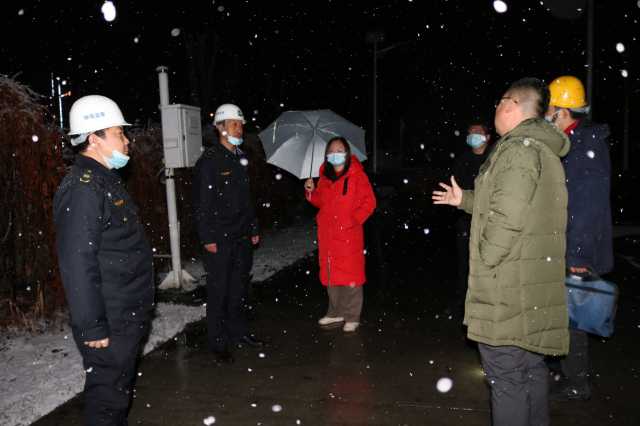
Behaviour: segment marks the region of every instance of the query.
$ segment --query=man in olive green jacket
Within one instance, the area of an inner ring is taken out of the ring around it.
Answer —
[[[501,138],[478,173],[474,191],[462,191],[452,176],[450,185],[440,184],[445,191],[433,191],[434,203],[456,206],[472,214],[469,282],[465,305],[465,321],[470,339],[478,342],[483,367],[491,386],[493,424],[514,426],[549,425],[548,402],[548,371],[542,356],[567,354],[569,344],[565,276],[565,235],[567,216],[567,193],[563,168],[560,158],[568,152],[570,143],[567,137],[543,119],[549,100],[548,87],[538,79],[526,78],[513,83],[496,106],[495,127]]]

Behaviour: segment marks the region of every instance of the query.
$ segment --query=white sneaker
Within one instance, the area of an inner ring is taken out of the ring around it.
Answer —
[[[331,325],[329,324],[339,323],[344,321],[344,317],[331,317],[325,316],[318,320],[318,324],[322,326]]]
[[[359,326],[359,322],[346,322],[343,327],[343,331],[346,332],[352,332],[356,330]]]

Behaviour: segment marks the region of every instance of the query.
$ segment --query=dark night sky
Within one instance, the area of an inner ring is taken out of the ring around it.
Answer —
[[[492,123],[493,105],[510,82],[525,76],[536,76],[549,81],[559,75],[571,73],[585,80],[586,19],[583,13],[575,12],[574,19],[560,19],[547,8],[556,3],[584,6],[585,1],[507,1],[509,11],[498,15],[490,0],[470,1],[327,1],[174,1],[168,2],[114,1],[118,14],[116,20],[108,24],[99,12],[103,1],[58,2],[41,0],[5,2],[0,33],[2,39],[0,73],[12,76],[46,96],[50,93],[49,80],[51,72],[69,80],[74,96],[65,99],[67,110],[73,100],[87,93],[101,93],[118,101],[129,120],[158,119],[158,87],[155,66],[167,65],[171,72],[169,80],[172,102],[195,104],[190,94],[189,63],[197,63],[201,55],[189,55],[186,41],[207,34],[216,37],[217,52],[210,97],[199,105],[211,110],[220,102],[237,102],[257,126],[266,127],[282,110],[330,108],[369,130],[371,122],[372,74],[372,48],[364,39],[368,30],[383,31],[386,39],[378,48],[408,42],[379,57],[379,109],[381,142],[389,147],[398,136],[403,120],[407,143],[415,144],[437,140],[444,144],[476,116]],[[636,0],[596,1],[594,110],[596,120],[609,122],[619,136],[623,130],[622,111],[625,94],[640,88],[638,60],[631,57],[638,44],[640,6]],[[640,107],[637,92],[631,98],[632,113]],[[622,43],[626,49],[619,54],[615,44]],[[627,70],[629,77],[622,77],[621,70]],[[171,35],[174,29],[181,30],[178,36]]]

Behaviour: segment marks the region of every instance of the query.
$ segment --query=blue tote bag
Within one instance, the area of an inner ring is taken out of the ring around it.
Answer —
[[[612,336],[614,329],[614,321],[617,307],[618,291],[616,284],[602,279],[595,275],[584,278],[569,274],[565,281],[566,285],[570,327],[604,337]]]

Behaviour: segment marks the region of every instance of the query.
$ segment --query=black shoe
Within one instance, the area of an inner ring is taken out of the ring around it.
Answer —
[[[229,350],[225,349],[223,350],[214,350],[213,352],[217,362],[223,364],[230,364],[234,363],[235,360],[233,355]]]
[[[591,390],[588,384],[577,385],[568,381],[561,381],[552,386],[549,395],[549,399],[555,401],[589,400],[591,397]]]
[[[237,344],[240,348],[242,345],[246,345],[255,348],[260,348],[264,347],[265,343],[265,342],[261,340],[256,338],[255,336],[248,334],[241,337],[237,340]]]

